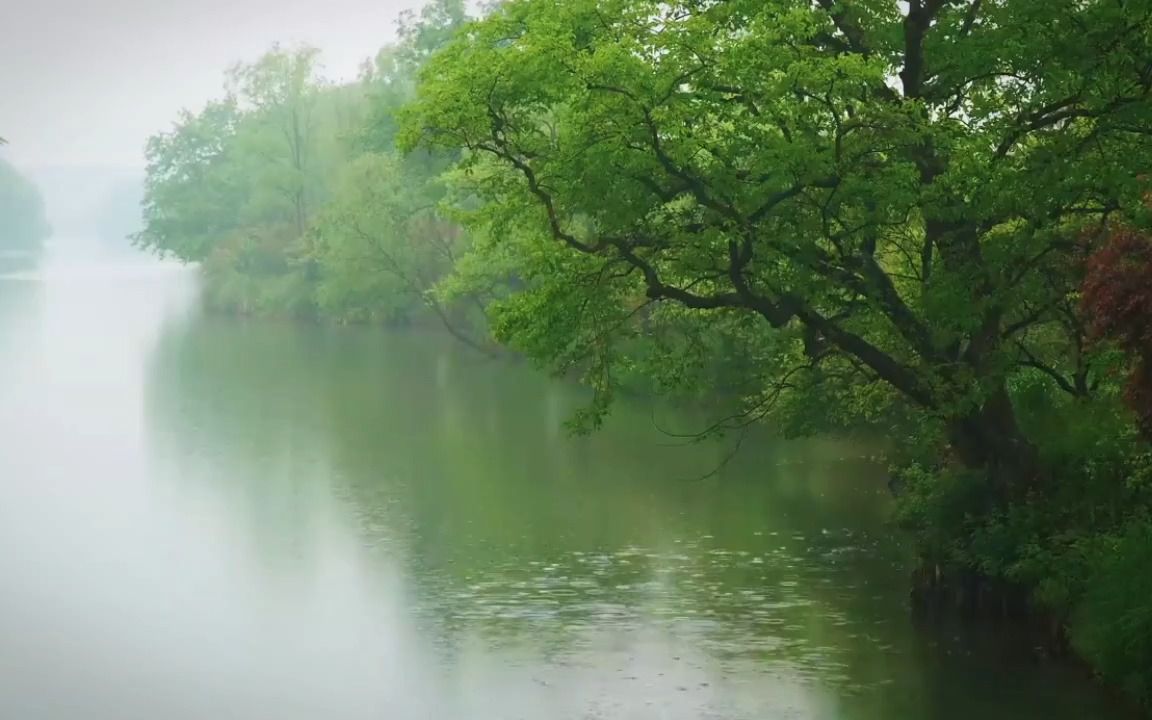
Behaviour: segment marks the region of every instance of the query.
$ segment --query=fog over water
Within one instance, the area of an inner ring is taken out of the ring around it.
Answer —
[[[1152,346],[1119,350],[1095,335],[1118,307],[1152,307],[1137,281],[1152,274],[1113,248],[1139,247],[1135,225],[1107,225],[1124,212],[1145,219],[1143,173],[1152,163],[1152,40],[1152,2],[1115,3],[1085,36],[1142,37],[1131,58],[1093,65],[1068,37],[1079,12],[1040,0],[943,2],[746,0],[0,0],[0,720],[1119,720],[1133,716],[1121,692],[1152,665],[1152,614],[1141,568],[1152,566],[1152,464],[1118,362],[1152,368]],[[1091,304],[1093,277],[1122,277],[1139,304],[1105,291]],[[1053,104],[1046,82],[1064,93],[1078,77],[1090,88]],[[1060,618],[1083,662],[1064,662]],[[1144,97],[1125,95],[1138,74]]]
[[[515,364],[482,362],[443,337],[208,316],[199,310],[194,271],[142,257],[111,257],[82,237],[50,242],[39,269],[0,271],[0,718],[7,720],[642,720],[1112,720],[1118,717],[1104,695],[1073,669],[1034,663],[988,634],[918,626],[906,609],[907,560],[884,521],[888,506],[882,471],[864,447],[828,441],[759,444],[734,460],[723,477],[700,479],[723,455],[716,445],[669,445],[642,407],[625,407],[593,438],[570,437],[559,425],[580,403],[578,389]]]

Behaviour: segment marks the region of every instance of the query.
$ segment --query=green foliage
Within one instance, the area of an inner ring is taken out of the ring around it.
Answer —
[[[1144,702],[1149,700],[1150,647],[1145,640],[1152,632],[1152,590],[1145,579],[1152,546],[1148,518],[1152,508],[1152,454],[1138,436],[1130,416],[1118,405],[1115,385],[1104,397],[1084,400],[1037,390],[1044,385],[1032,384],[1020,388],[1021,417],[1039,439],[1041,454],[1054,471],[1045,490],[1011,505],[988,505],[987,476],[950,468],[913,466],[902,471],[903,491],[897,505],[900,524],[912,534],[925,561],[946,568],[966,568],[1030,591],[1033,602],[1064,623],[1074,647],[1102,676]]]
[[[384,49],[359,82],[334,86],[319,76],[320,59],[315,49],[275,47],[254,63],[234,66],[227,75],[227,95],[196,114],[184,112],[175,127],[149,141],[144,229],[135,237],[139,245],[201,265],[205,278],[205,300],[217,309],[248,314],[324,317],[343,322],[411,322],[427,311],[464,336],[479,317],[476,294],[461,290],[454,301],[443,301],[435,288],[448,274],[467,239],[458,226],[441,216],[438,205],[445,192],[440,177],[456,153],[419,153],[399,158],[393,151],[393,114],[412,94],[416,69],[463,20],[463,4],[446,0],[430,5],[418,16],[403,16],[399,44]]]
[[[1152,565],[1152,519],[1133,520],[1121,534],[1104,538],[1095,543],[1090,560],[1091,573],[1087,580],[1087,590],[1070,626],[1073,643],[1104,677],[1144,702],[1152,702],[1152,602],[1152,573],[1147,572]]]
[[[419,290],[406,285],[407,257],[396,257],[407,253],[406,214],[411,211],[403,196],[407,188],[398,174],[395,159],[385,156],[365,155],[347,166],[332,203],[324,209],[317,223],[312,246],[312,258],[326,270],[317,287],[317,301],[324,311],[342,319],[360,321],[394,321],[403,319],[414,302],[419,302]]]
[[[480,269],[491,264],[517,280],[492,308],[497,337],[559,372],[579,371],[596,392],[585,423],[594,427],[620,389],[638,381],[660,392],[730,394],[737,413],[716,432],[765,418],[790,435],[868,426],[892,435],[892,455],[904,492],[899,515],[927,560],[1025,586],[1046,606],[1065,614],[1084,601],[1096,543],[1151,506],[1137,478],[1143,450],[1117,397],[1115,353],[1092,345],[1078,304],[1084,230],[1143,213],[1140,177],[1152,164],[1152,2],[936,2],[744,0],[716,3],[645,0],[508,0],[430,59],[399,134],[406,148],[464,149],[455,177],[472,204],[464,220],[477,239],[459,282],[490,280]]]
[[[1042,365],[1060,377],[1078,336],[1060,317],[1070,293],[1067,236],[1075,224],[1137,197],[1133,176],[1152,159],[1147,137],[1129,129],[1149,112],[1145,36],[1124,32],[1148,20],[1146,2],[1117,9],[1096,2],[1081,10],[1040,2],[984,4],[968,14],[945,2],[917,8],[920,18],[906,18],[898,3],[870,3],[867,10],[841,11],[835,4],[782,2],[686,3],[515,0],[503,4],[430,61],[404,133],[406,144],[468,149],[461,164],[472,191],[486,203],[480,225],[499,215],[520,217],[514,244],[533,234],[553,247],[550,261],[581,286],[549,296],[570,310],[578,296],[630,295],[713,313],[735,312],[757,317],[763,329],[802,327],[821,351],[819,363],[835,363],[861,388],[878,381],[949,427],[969,465],[986,466],[1020,441],[1002,399],[1012,376],[1024,366]],[[574,334],[555,321],[508,328],[546,361],[568,362],[574,337],[629,337],[616,314],[605,311],[580,320],[600,325]],[[1109,48],[1107,63],[1076,49],[1085,41]],[[794,368],[782,363],[775,383]]]
[[[1152,164],[1152,2],[941,1],[657,0],[508,0],[468,23],[462,0],[440,0],[401,21],[398,43],[382,50],[355,84],[334,87],[319,79],[315,51],[279,49],[230,73],[229,94],[150,142],[144,245],[203,265],[209,299],[231,310],[389,324],[436,319],[463,341],[487,350],[486,334],[561,375],[578,377],[593,390],[591,403],[572,422],[577,431],[597,428],[621,393],[638,391],[715,404],[722,419],[702,434],[734,432],[763,421],[789,436],[870,431],[885,436],[902,494],[898,516],[927,561],[1023,586],[1060,617],[1083,617],[1082,646],[1109,676],[1121,678],[1146,649],[1120,647],[1090,578],[1098,576],[1138,624],[1146,606],[1120,586],[1105,546],[1141,557],[1127,529],[1152,508],[1147,456],[1115,380],[1124,355],[1091,342],[1080,307],[1085,233],[1117,221],[1142,222],[1142,175]]]
[[[896,520],[902,528],[913,535],[922,558],[928,564],[946,566],[967,564],[968,558],[962,539],[970,537],[969,526],[973,518],[982,514],[985,508],[988,481],[986,475],[955,469],[927,468],[918,464],[909,464],[898,469],[897,476],[901,489],[901,496],[897,508]]]
[[[363,76],[364,111],[361,125],[349,134],[349,160],[340,168],[328,202],[313,221],[311,258],[317,269],[316,299],[322,312],[341,321],[414,322],[429,314],[468,345],[483,347],[485,305],[491,290],[449,280],[472,240],[446,212],[444,173],[458,155],[455,151],[413,153],[403,157],[395,152],[396,113],[413,95],[416,72],[465,19],[462,1],[444,0],[427,5],[418,16],[409,13],[401,16],[398,44],[383,49]]]
[[[361,120],[354,107],[361,95],[347,88],[327,88],[317,76],[317,52],[307,47],[289,50],[277,46],[253,65],[234,67],[229,74],[230,94],[207,105],[199,114],[184,112],[173,130],[149,140],[143,230],[135,236],[138,245],[203,265],[207,303],[215,307],[244,313],[314,315],[312,271],[307,265],[304,238],[314,207],[324,198],[346,152],[340,138]]]
[[[183,112],[173,131],[152,137],[148,143],[146,154],[148,160],[144,207],[145,227],[135,238],[140,246],[189,261],[203,261],[209,256],[217,242],[239,226],[242,210],[247,198],[246,186],[236,171],[237,158],[234,143],[240,120],[239,111],[233,99],[209,103],[199,114]]]
[[[451,268],[464,240],[458,227],[439,218],[436,209],[438,192],[434,181],[419,184],[420,177],[406,171],[403,161],[388,155],[369,153],[348,164],[333,199],[317,219],[312,257],[323,270],[318,287],[318,301],[323,310],[341,319],[390,321],[409,320],[413,312],[427,303],[441,309],[433,291],[436,284]]]
[[[211,308],[247,315],[313,318],[316,313],[306,259],[306,249],[291,223],[287,222],[277,225],[254,226],[237,230],[222,241],[203,265],[205,298]]]

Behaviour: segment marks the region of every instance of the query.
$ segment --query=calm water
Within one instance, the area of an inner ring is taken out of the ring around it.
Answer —
[[[624,407],[606,431],[592,438],[571,439],[560,426],[580,394],[525,367],[482,362],[435,338],[208,318],[198,313],[194,273],[136,257],[111,259],[55,248],[39,267],[0,278],[0,717],[4,720],[450,720],[721,719],[860,720],[942,718],[1089,720],[1116,717],[1096,689],[1074,674],[1035,664],[997,639],[915,627],[905,608],[905,560],[885,524],[888,509],[881,472],[860,450],[832,442],[759,445],[744,452],[718,476],[700,480],[726,453],[711,445],[676,447],[654,429],[650,410]]]

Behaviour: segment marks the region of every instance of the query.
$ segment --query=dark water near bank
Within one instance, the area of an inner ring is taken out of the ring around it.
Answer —
[[[719,475],[701,480],[725,455],[725,447],[672,447],[643,408],[626,408],[595,438],[570,438],[561,425],[580,393],[524,367],[483,362],[436,338],[207,318],[197,312],[194,272],[134,257],[65,256],[57,246],[37,269],[9,273],[0,280],[0,717],[4,720],[451,720],[718,719],[871,720],[931,718],[1087,720],[1118,717],[1095,687],[1076,673],[1038,664],[996,636],[916,628],[906,608],[906,562],[885,519],[889,509],[881,471],[861,448],[833,442],[762,444],[747,449]]]

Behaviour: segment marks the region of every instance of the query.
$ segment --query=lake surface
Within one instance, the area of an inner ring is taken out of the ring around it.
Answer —
[[[1076,672],[1040,664],[996,634],[918,627],[906,608],[907,561],[890,526],[883,471],[864,449],[837,442],[755,443],[711,477],[727,447],[674,442],[653,425],[693,422],[625,405],[601,434],[570,438],[561,424],[582,398],[579,390],[520,365],[486,362],[436,337],[206,317],[198,309],[195,271],[138,257],[109,258],[60,240],[36,267],[0,277],[0,718],[7,720],[687,720],[1076,719],[1119,717],[1098,689]]]

